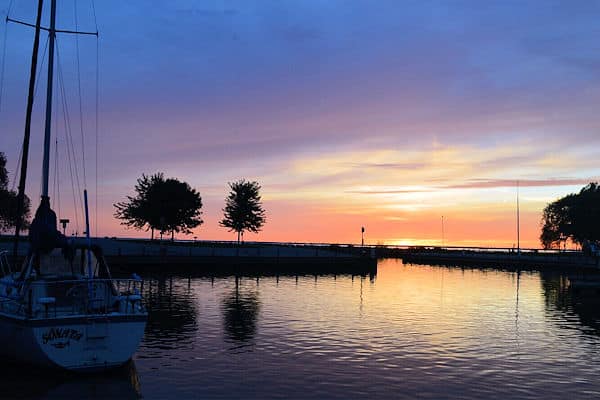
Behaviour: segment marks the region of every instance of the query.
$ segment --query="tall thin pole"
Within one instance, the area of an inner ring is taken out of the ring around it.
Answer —
[[[43,0],[39,0],[36,20],[34,40],[32,52],[30,74],[29,86],[27,102],[25,127],[22,154],[22,159],[20,173],[20,177],[18,189],[16,220],[14,249],[13,254],[15,258],[17,257],[20,231],[23,223],[22,218],[24,207],[25,191],[27,170],[29,147],[31,127],[31,123],[35,88],[35,82],[37,67],[37,60],[38,56],[41,19],[43,8]]]
[[[53,83],[54,54],[56,31],[55,27],[56,13],[56,0],[51,0],[51,13],[49,33],[48,71],[46,105],[45,127],[44,144],[43,169],[42,176],[42,198],[48,197],[49,171],[50,148],[51,130],[52,103]]]
[[[444,247],[444,238],[445,240],[444,235],[444,217],[442,214],[441,219],[442,236],[442,247]]]
[[[520,253],[520,213],[519,194],[519,181],[517,181],[517,230],[517,251],[519,255]]]
[[[84,189],[84,199],[85,215],[86,233],[85,231],[86,236],[87,246],[87,264],[88,276],[90,279],[94,276],[92,275],[91,256],[90,258],[91,241],[89,223],[89,214],[88,201],[87,190]]]

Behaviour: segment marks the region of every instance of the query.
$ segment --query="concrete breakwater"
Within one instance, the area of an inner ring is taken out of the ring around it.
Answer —
[[[405,263],[480,266],[509,269],[574,268],[600,268],[600,257],[585,254],[579,251],[570,251],[527,249],[468,247],[404,246],[379,245],[361,246],[350,244],[249,242],[239,245],[235,242],[223,241],[167,241],[136,239],[95,238],[91,241],[101,247],[110,266],[115,270],[142,272],[149,271],[175,271],[214,274],[356,274],[371,274],[377,271],[377,258],[401,258]],[[12,253],[12,236],[0,236],[0,251],[7,250]],[[25,255],[29,245],[23,242],[19,248],[21,258]]]
[[[93,238],[92,243],[100,246],[108,263],[114,271],[143,273],[147,271],[158,272],[163,271],[208,274],[346,274],[376,274],[377,264],[374,251],[359,249],[342,245],[308,245],[277,243],[247,243],[239,245],[234,242],[215,242],[211,241],[189,242],[154,241],[130,239],[102,238]],[[0,241],[0,251],[5,250],[12,252],[12,238],[3,237]],[[19,258],[25,257],[29,244],[24,243],[19,246]]]
[[[600,257],[585,254],[581,252],[573,251],[564,252],[558,251],[549,251],[527,250],[521,251],[485,249],[474,250],[464,249],[459,250],[434,248],[430,249],[417,248],[405,251],[401,257],[405,263],[425,264],[468,265],[507,268],[511,269],[522,268],[536,269],[541,268],[600,268]]]
[[[371,274],[376,272],[377,261],[368,254],[357,254],[342,248],[324,248],[279,244],[281,245],[249,244],[240,245],[229,243],[209,242],[186,244],[152,244],[140,242],[136,243],[118,240],[111,242],[104,246],[106,259],[113,268],[129,271],[160,271],[164,270],[213,274],[297,274],[332,273]]]

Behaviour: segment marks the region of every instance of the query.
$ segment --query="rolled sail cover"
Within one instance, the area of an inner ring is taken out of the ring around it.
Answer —
[[[32,251],[37,253],[46,254],[50,252],[55,248],[64,247],[66,244],[66,239],[64,235],[57,230],[57,218],[55,213],[50,207],[49,197],[43,196],[40,205],[37,210],[29,230],[29,238]]]

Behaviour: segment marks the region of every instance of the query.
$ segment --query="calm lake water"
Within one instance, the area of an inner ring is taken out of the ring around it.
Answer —
[[[137,398],[354,398],[358,397],[379,398],[598,398],[600,394],[600,275],[504,271],[408,265],[396,260],[382,260],[376,276],[292,276],[248,278],[208,278],[165,277],[153,280],[145,288],[151,313],[144,340],[132,363],[114,374],[84,378],[50,377],[38,372],[24,374],[22,370],[8,370],[0,380],[5,393],[44,398]]]

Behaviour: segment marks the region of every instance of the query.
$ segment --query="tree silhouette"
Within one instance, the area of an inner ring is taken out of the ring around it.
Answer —
[[[219,223],[223,227],[229,228],[229,231],[235,231],[238,235],[237,241],[240,242],[240,238],[244,231],[248,231],[256,233],[260,231],[266,220],[264,208],[262,208],[260,192],[261,187],[257,182],[253,181],[252,182],[243,179],[229,184],[231,190],[226,200],[225,208],[223,209],[224,217]]]
[[[6,169],[6,158],[3,152],[0,152],[0,231],[8,231],[16,226],[17,220],[17,192],[8,189],[8,172]],[[28,227],[30,214],[30,199],[25,195],[24,200],[23,214],[21,214],[22,222],[22,226]]]
[[[541,224],[542,228],[540,240],[544,248],[560,247],[560,245],[568,240],[581,245],[587,242],[596,242],[600,240],[600,186],[596,183],[591,183],[582,188],[578,194],[570,194],[547,205],[544,210]]]
[[[190,234],[192,229],[203,223],[201,216],[202,201],[200,194],[187,183],[173,178],[165,179],[163,172],[148,176],[144,174],[137,181],[135,186],[136,196],[127,196],[127,201],[115,203],[115,217],[122,220],[121,224],[140,230],[151,230],[151,238],[154,239],[154,231],[157,230],[162,233],[170,232],[173,240],[175,231]]]

